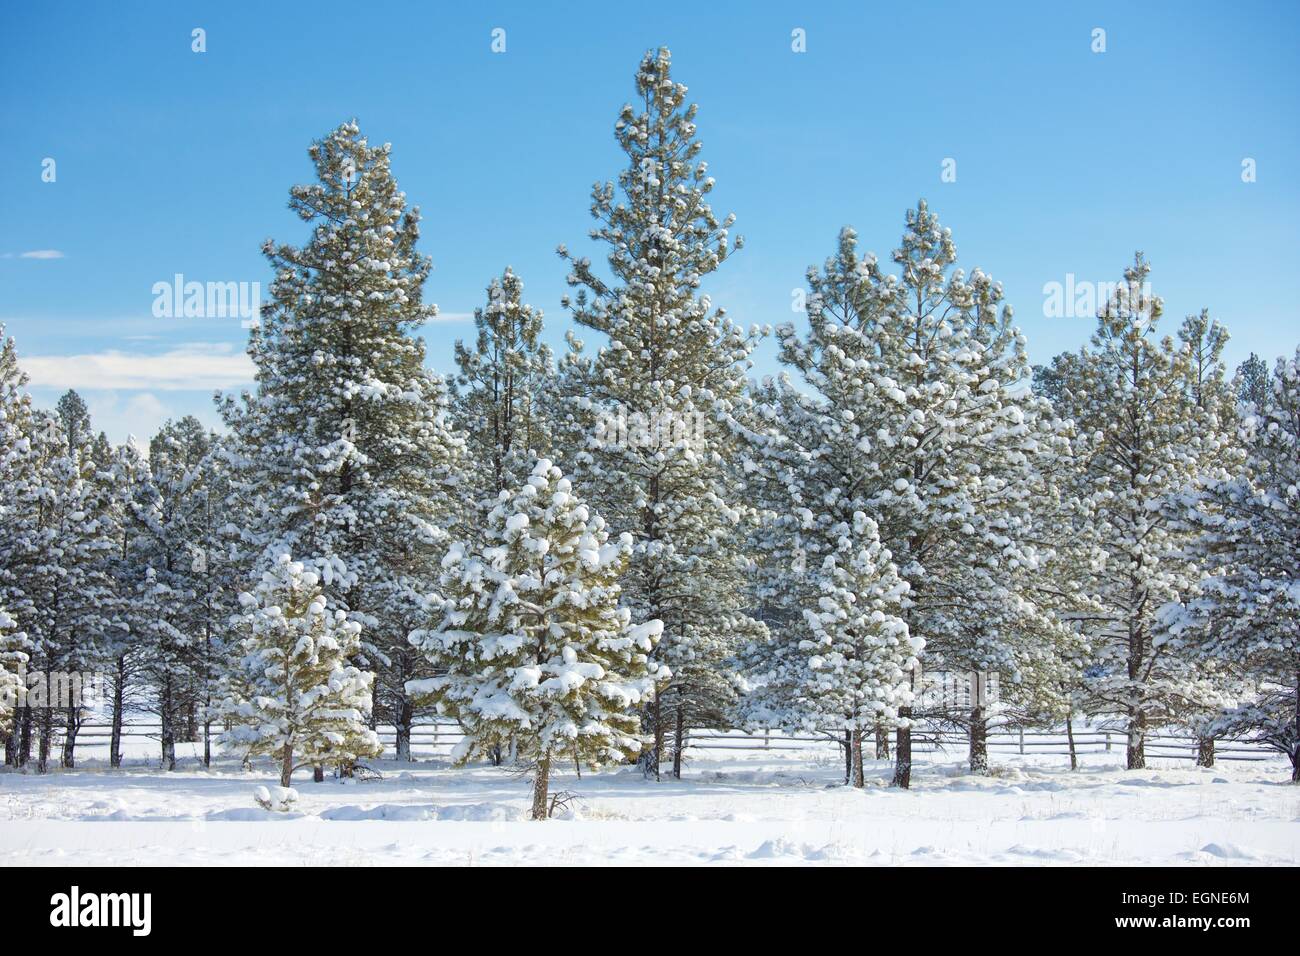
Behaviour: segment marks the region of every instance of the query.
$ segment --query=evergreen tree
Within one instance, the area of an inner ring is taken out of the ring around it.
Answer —
[[[1054,358],[1049,374],[1058,413],[1072,420],[1077,431],[1076,453],[1079,469],[1070,490],[1088,516],[1078,533],[1089,536],[1100,558],[1089,571],[1088,589],[1104,611],[1087,629],[1094,656],[1088,687],[1090,712],[1123,718],[1128,734],[1126,764],[1131,769],[1145,767],[1144,741],[1150,728],[1182,721],[1186,702],[1200,696],[1195,666],[1172,651],[1156,630],[1155,611],[1193,587],[1200,573],[1178,553],[1184,543],[1163,507],[1193,482],[1206,463],[1216,462],[1226,450],[1218,400],[1198,403],[1199,348],[1155,337],[1162,305],[1148,290],[1149,267],[1139,253],[1113,298],[1099,312],[1098,327],[1088,348]],[[1217,358],[1216,333],[1201,343]]]
[[[600,335],[601,345],[593,356],[573,334],[561,368],[564,408],[559,417],[571,471],[617,534],[630,533],[635,543],[623,587],[635,621],[662,620],[665,634],[654,654],[674,672],[673,682],[655,694],[644,715],[654,743],[646,754],[645,771],[658,775],[669,726],[674,728],[674,772],[679,774],[686,724],[707,722],[730,707],[735,682],[726,668],[739,643],[762,629],[746,612],[749,563],[741,551],[744,488],[732,465],[738,446],[737,431],[748,410],[745,373],[758,331],[743,332],[699,290],[702,284],[742,242],[729,239],[733,216],[719,221],[707,201],[715,184],[701,158],[695,123],[697,107],[686,102],[687,87],[672,80],[669,50],[647,52],[636,74],[636,101],[623,107],[614,134],[627,162],[616,181],[595,185],[592,195],[593,238],[607,247],[608,280],[599,276],[587,257],[575,258],[561,245],[560,254],[572,267],[567,281],[579,291],[565,302],[577,324]]]
[[[582,502],[558,468],[541,458],[520,490],[503,494],[489,517],[485,544],[479,549],[457,542],[443,560],[443,600],[437,603],[435,627],[414,632],[410,640],[428,656],[439,676],[413,683],[408,690],[436,703],[440,711],[457,719],[466,734],[457,759],[489,754],[509,740],[534,767],[533,819],[549,817],[548,780],[554,763],[562,758],[593,766],[634,756],[642,750],[635,707],[652,694],[656,680],[670,677],[663,668],[648,661],[662,628],[657,620],[631,625],[629,611],[619,606],[619,581],[634,547],[630,534],[611,542],[603,520]]]
[[[514,486],[526,476],[533,456],[549,452],[550,437],[545,408],[555,386],[555,371],[550,349],[540,340],[544,314],[522,301],[523,283],[509,267],[499,278],[493,278],[487,290],[487,304],[474,312],[478,335],[472,348],[458,340],[455,346],[455,358],[459,371],[452,383],[452,409],[454,422],[467,438],[467,462],[478,470],[472,491],[474,499],[494,508],[498,493]]]
[[[390,174],[390,145],[372,146],[354,123],[346,123],[309,148],[318,182],[293,187],[289,205],[312,230],[305,247],[266,244],[264,250],[276,273],[260,328],[251,331],[249,352],[257,368],[258,393],[222,405],[233,435],[225,457],[231,468],[232,512],[243,515],[245,567],[258,568],[289,552],[318,572],[327,595],[365,628],[364,662],[376,671],[376,715],[396,725],[399,755],[407,758],[414,711],[404,683],[421,675],[422,659],[407,642],[460,504],[457,481],[463,443],[446,422],[446,396],[442,381],[424,369],[424,343],[410,334],[437,311],[423,302],[423,287],[432,263],[416,250],[420,218]]]
[[[1241,667],[1257,689],[1231,703],[1214,723],[1214,732],[1231,737],[1255,737],[1288,756],[1292,765],[1292,783],[1300,783],[1300,380],[1300,352],[1292,359],[1278,359],[1266,396],[1243,422],[1242,436],[1247,455],[1244,465],[1233,477],[1205,479],[1184,495],[1184,514],[1195,535],[1188,550],[1205,563],[1208,573],[1191,599],[1166,605],[1160,614],[1173,650],[1217,667],[1231,661]]]
[[[1245,361],[1237,367],[1235,382],[1238,400],[1243,403],[1257,407],[1262,407],[1268,399],[1269,391],[1269,371],[1267,363],[1253,351]]]
[[[295,769],[329,763],[347,765],[383,752],[377,735],[369,727],[372,676],[347,663],[358,653],[361,628],[343,609],[330,609],[316,573],[282,554],[262,576],[254,591],[239,595],[244,611],[239,620],[241,658],[230,676],[228,693],[221,712],[231,729],[221,736],[222,746],[246,756],[271,756],[279,760],[280,786],[288,788]]]
[[[17,621],[0,606],[0,736],[3,740],[7,751],[16,734],[15,716],[24,702],[25,682],[25,666],[29,657],[30,643],[23,632],[17,630]]]
[[[808,332],[800,336],[791,324],[778,328],[781,362],[791,371],[760,389],[759,404],[766,427],[754,430],[748,471],[770,475],[780,493],[764,492],[778,518],[772,530],[802,565],[815,567],[836,548],[837,530],[860,512],[877,521],[880,540],[908,585],[901,611],[912,637],[924,640],[927,655],[958,646],[964,625],[999,613],[1016,575],[1033,572],[1040,562],[1032,521],[1033,475],[1064,439],[1046,402],[1025,390],[1029,372],[1023,341],[997,283],[978,269],[969,277],[954,267],[957,253],[950,234],[923,202],[907,214],[907,231],[893,257],[902,275],[886,274],[873,255],[858,256],[855,232],[842,231],[837,255],[820,271],[809,269]],[[912,707],[906,703],[898,709],[894,784],[910,786]],[[1018,640],[1037,631],[1000,631],[998,640]]]

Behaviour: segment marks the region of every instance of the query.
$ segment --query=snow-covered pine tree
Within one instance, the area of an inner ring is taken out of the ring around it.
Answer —
[[[29,658],[30,644],[24,632],[18,630],[17,621],[0,606],[0,737],[3,741],[7,753],[11,743],[15,741],[17,728],[14,718],[24,701],[25,681],[25,666]]]
[[[1237,474],[1227,478],[1205,480],[1185,495],[1183,513],[1195,535],[1188,549],[1209,571],[1192,599],[1163,607],[1160,613],[1175,651],[1220,666],[1228,660],[1239,665],[1255,685],[1256,691],[1231,705],[1216,721],[1214,731],[1228,737],[1257,737],[1291,759],[1293,784],[1300,781],[1300,442],[1300,349],[1293,358],[1279,358],[1263,400],[1251,406],[1241,432],[1247,460]]]
[[[1269,393],[1269,369],[1267,363],[1253,351],[1245,361],[1238,366],[1234,380],[1234,385],[1239,402],[1257,407],[1262,405],[1267,401]]]
[[[837,538],[834,552],[826,556],[815,574],[817,593],[814,603],[803,609],[805,636],[798,645],[806,657],[806,673],[801,681],[803,694],[802,723],[809,729],[834,727],[847,733],[850,744],[850,777],[855,788],[865,786],[862,747],[865,736],[897,721],[899,708],[912,702],[910,679],[924,642],[911,636],[901,615],[908,586],[898,575],[888,552],[881,547],[875,522],[859,511],[853,517],[853,526],[841,525],[831,531]]]
[[[560,759],[593,766],[637,756],[643,746],[636,707],[653,694],[657,681],[671,676],[649,659],[663,627],[656,619],[632,625],[629,610],[620,606],[620,581],[634,546],[628,533],[611,542],[603,520],[583,503],[558,468],[541,458],[525,484],[512,494],[504,492],[488,519],[484,543],[479,549],[458,541],[443,560],[442,598],[433,604],[434,626],[411,633],[411,642],[426,655],[439,676],[411,683],[408,692],[431,701],[461,724],[466,735],[457,756],[462,762],[511,742],[534,769],[533,819],[546,819],[551,813],[548,791],[550,770]]]
[[[32,436],[33,429],[31,400],[25,389],[27,378],[19,367],[15,343],[0,324],[0,609],[6,609],[8,622],[4,648],[0,653],[6,659],[0,666],[12,675],[20,663],[25,664],[31,648],[25,637],[20,649],[14,636],[22,631],[17,619],[21,614],[30,614],[31,602],[26,593],[19,559],[30,551],[25,543],[32,532],[31,509],[37,499],[33,493],[38,484]],[[4,719],[5,763],[10,766],[19,766],[22,712],[13,707]],[[14,655],[20,652],[24,655],[21,661]]]
[[[251,332],[249,352],[257,368],[257,393],[221,405],[232,434],[227,454],[234,497],[229,507],[244,515],[247,567],[258,568],[286,551],[319,572],[326,593],[364,627],[364,659],[376,673],[376,716],[396,725],[399,755],[407,758],[414,711],[404,684],[422,674],[423,660],[407,642],[447,542],[447,529],[461,506],[457,480],[463,443],[446,421],[446,394],[442,381],[425,369],[423,341],[410,334],[437,311],[423,300],[423,287],[432,263],[416,250],[420,218],[392,178],[389,145],[371,145],[353,121],[339,127],[309,149],[318,181],[291,189],[290,207],[312,228],[306,246],[265,244],[264,250],[276,273],[260,327]]]
[[[746,612],[748,563],[740,548],[745,494],[737,473],[731,468],[737,450],[737,424],[749,409],[745,375],[758,330],[746,333],[699,291],[701,285],[741,243],[728,235],[734,217],[718,220],[707,201],[713,187],[696,134],[696,105],[686,103],[687,87],[672,80],[669,50],[648,51],[635,74],[636,102],[623,106],[614,135],[627,160],[615,183],[596,184],[592,192],[593,239],[607,246],[608,279],[600,277],[589,259],[558,250],[572,268],[567,281],[579,291],[565,302],[577,324],[602,336],[594,356],[573,333],[561,367],[561,392],[567,399],[556,426],[564,431],[567,467],[617,534],[632,533],[635,545],[623,587],[635,621],[662,620],[665,634],[655,653],[675,674],[672,683],[654,696],[644,717],[654,742],[645,757],[645,771],[658,775],[669,729],[674,726],[674,773],[679,773],[685,725],[712,722],[730,707],[733,683],[726,667],[740,641],[762,630]]]
[[[289,788],[294,770],[328,764],[348,765],[383,752],[379,739],[370,726],[372,676],[347,662],[359,654],[361,626],[342,609],[330,607],[317,574],[284,554],[277,557],[253,590],[239,595],[244,611],[238,621],[240,657],[228,679],[228,693],[220,712],[231,728],[221,736],[221,746],[244,756],[271,756],[278,761],[281,787]]]
[[[1194,565],[1177,554],[1183,542],[1162,506],[1192,483],[1206,462],[1215,461],[1223,451],[1224,436],[1214,408],[1197,405],[1191,348],[1155,335],[1162,304],[1148,289],[1149,266],[1139,253],[1111,300],[1099,311],[1098,326],[1089,347],[1056,357],[1047,372],[1057,413],[1075,423],[1078,470],[1069,491],[1088,513],[1077,532],[1089,536],[1101,558],[1089,571],[1088,590],[1104,610],[1099,620],[1092,621],[1088,634],[1094,657],[1089,680],[1089,711],[1123,720],[1128,734],[1126,764],[1131,769],[1145,767],[1144,739],[1151,728],[1180,720],[1181,703],[1198,697],[1196,669],[1164,643],[1155,631],[1155,611],[1193,587],[1199,575]]]
[[[534,457],[549,452],[550,438],[546,407],[555,389],[555,370],[550,348],[540,340],[544,314],[523,301],[523,282],[509,267],[500,277],[494,277],[487,289],[487,303],[473,314],[478,335],[472,347],[458,340],[455,345],[455,359],[459,372],[452,380],[452,419],[467,441],[466,463],[475,467],[475,478],[467,492],[489,509],[495,506],[498,493],[519,484],[526,477]]]
[[[156,497],[147,455],[131,435],[125,442],[114,450],[108,470],[110,478],[109,504],[112,514],[113,547],[108,559],[108,573],[113,585],[113,592],[106,605],[111,617],[111,625],[107,632],[104,658],[110,714],[109,763],[114,769],[121,766],[124,723],[127,708],[142,702],[144,690],[143,675],[150,656],[148,643],[153,609],[145,598],[144,583],[152,560],[154,539],[152,526],[146,520],[151,514],[149,507]]]
[[[816,566],[836,547],[834,530],[861,512],[877,521],[880,539],[909,586],[902,611],[911,635],[939,649],[967,622],[989,616],[1001,600],[987,582],[1004,582],[1038,567],[1031,504],[1035,470],[1064,439],[1047,402],[1027,391],[1029,372],[1022,335],[1014,328],[999,285],[978,269],[969,278],[958,268],[952,238],[923,201],[907,215],[907,231],[893,257],[902,275],[885,274],[873,255],[859,257],[855,232],[843,230],[838,251],[821,272],[809,269],[808,332],[800,336],[791,324],[778,329],[781,361],[802,380],[785,374],[759,391],[758,401],[767,426],[754,431],[748,470],[770,476],[784,492],[763,497],[779,502],[783,518],[773,527],[808,566]],[[910,786],[911,706],[899,708],[894,784]]]

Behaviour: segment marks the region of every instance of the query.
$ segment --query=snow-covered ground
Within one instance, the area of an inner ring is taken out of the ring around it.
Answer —
[[[225,760],[208,773],[187,757],[178,773],[161,773],[142,760],[117,773],[95,765],[47,775],[0,773],[0,865],[267,864],[778,864],[1300,864],[1300,787],[1290,786],[1284,760],[1226,763],[1209,770],[1167,760],[1146,771],[1126,772],[1117,764],[1120,754],[1090,755],[1080,772],[1063,768],[1061,757],[1000,757],[991,778],[968,776],[956,753],[920,764],[910,793],[889,789],[887,763],[871,764],[869,787],[861,792],[841,785],[842,765],[829,748],[798,751],[701,752],[680,781],[649,782],[633,769],[556,777],[551,789],[575,794],[568,813],[545,824],[525,820],[529,785],[508,770],[483,766],[452,768],[443,760],[404,764],[378,762],[383,780],[311,782],[309,773],[294,781],[301,795],[298,812],[286,816],[258,809],[251,798],[254,787],[274,782],[269,765],[247,774]]]

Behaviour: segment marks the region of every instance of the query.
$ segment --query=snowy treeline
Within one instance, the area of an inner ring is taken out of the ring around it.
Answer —
[[[543,314],[523,301],[523,280],[508,268],[489,283],[474,342],[459,343],[446,380],[428,370],[417,329],[437,312],[424,298],[432,263],[417,250],[421,221],[390,171],[390,151],[347,122],[309,148],[317,179],[289,193],[306,230],[301,245],[266,244],[272,295],[247,346],[258,372],[255,391],[217,397],[224,431],[208,432],[192,417],[169,423],[145,446],[98,436],[75,391],[49,412],[32,406],[12,339],[0,354],[0,732],[9,766],[74,765],[82,708],[13,705],[24,672],[106,672],[114,728],[129,709],[157,714],[167,768],[181,739],[275,760],[286,788],[296,767],[346,774],[377,751],[376,725],[395,726],[399,759],[409,759],[412,722],[435,712],[458,720],[468,735],[461,755],[532,768],[535,817],[549,815],[549,767],[639,761],[647,774],[679,773],[690,726],[806,727],[843,741],[849,779],[861,787],[864,739],[895,762],[894,784],[909,787],[914,722],[945,721],[969,733],[972,771],[986,771],[989,721],[1068,726],[1081,716],[1127,729],[1129,767],[1143,767],[1145,734],[1159,727],[1189,728],[1210,764],[1216,738],[1256,735],[1289,756],[1300,778],[1300,351],[1271,368],[1254,356],[1230,378],[1221,357],[1228,333],[1204,312],[1164,337],[1140,253],[1083,348],[1031,369],[1024,340],[992,276],[959,268],[954,238],[924,201],[907,213],[901,244],[884,260],[862,252],[846,227],[831,258],[807,274],[806,320],[774,329],[783,374],[754,382],[750,356],[767,329],[739,327],[700,287],[743,243],[708,205],[712,187],[690,104],[664,49],[644,57],[614,130],[627,164],[591,195],[598,263],[565,248],[573,326],[558,360],[542,342]],[[981,688],[968,702],[934,701],[923,693],[924,672],[971,674]]]

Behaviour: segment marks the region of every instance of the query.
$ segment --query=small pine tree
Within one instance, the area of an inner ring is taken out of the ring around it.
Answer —
[[[625,569],[633,545],[629,534],[610,542],[603,520],[582,502],[556,466],[539,459],[526,484],[513,494],[504,493],[489,517],[485,544],[477,549],[456,543],[443,561],[443,593],[434,628],[413,632],[410,640],[425,653],[440,676],[408,684],[408,690],[461,722],[466,738],[457,756],[462,762],[512,741],[536,771],[531,815],[538,820],[549,817],[548,788],[552,766],[560,757],[593,766],[638,755],[642,748],[636,709],[669,674],[648,660],[663,626],[656,619],[632,626],[629,611],[619,606],[619,576]]]
[[[346,611],[329,609],[316,574],[283,554],[263,576],[253,592],[239,595],[244,611],[239,620],[242,657],[231,676],[222,715],[232,726],[222,737],[221,746],[248,756],[273,756],[280,762],[280,786],[288,788],[294,771],[302,767],[355,762],[361,758],[378,756],[383,750],[378,737],[368,725],[372,704],[372,677],[346,662],[359,651],[361,626],[348,618]]]

